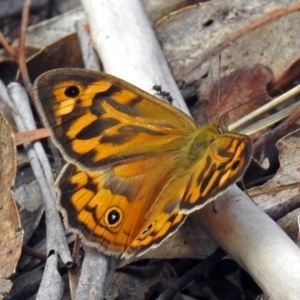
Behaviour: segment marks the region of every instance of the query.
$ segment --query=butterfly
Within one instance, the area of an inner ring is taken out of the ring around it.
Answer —
[[[64,218],[65,226],[71,231],[80,235],[85,243],[107,254],[124,257],[141,254],[159,245],[182,225],[188,214],[204,206],[241,178],[250,161],[252,153],[252,143],[250,138],[246,135],[226,131],[223,124],[216,122],[200,127],[188,116],[173,106],[116,77],[104,73],[83,69],[64,68],[46,72],[36,79],[34,86],[36,100],[46,127],[50,130],[53,142],[59,149],[67,163],[58,177],[56,183],[58,194],[58,208]]]

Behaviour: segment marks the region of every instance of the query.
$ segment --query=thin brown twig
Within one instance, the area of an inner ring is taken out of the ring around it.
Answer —
[[[251,197],[255,197],[269,193],[277,193],[281,191],[283,191],[287,189],[299,189],[300,185],[300,182],[295,182],[293,183],[282,185],[275,187],[271,187],[263,188],[262,190],[258,191],[249,191],[249,193]]]
[[[79,235],[76,234],[75,237],[74,245],[73,249],[72,256],[74,263],[74,264],[73,268],[69,268],[68,273],[69,271],[69,280],[70,292],[72,296],[72,299],[75,298],[75,295],[79,280],[81,272],[81,270],[79,266],[80,258],[80,248],[81,240],[79,236]]]
[[[25,254],[29,256],[33,257],[40,260],[46,261],[47,259],[47,255],[45,253],[38,251],[35,250],[29,247],[25,246],[23,246],[22,249],[23,254]]]
[[[0,43],[6,51],[11,57],[15,59],[16,58],[16,54],[14,49],[9,45],[5,38],[3,34],[0,29]]]
[[[266,210],[265,209],[265,213],[269,215],[274,221],[277,221],[285,216],[289,213],[290,213],[299,208],[300,208],[300,197],[299,195],[295,195],[288,200],[281,204],[279,204]]]
[[[298,108],[287,118],[279,125],[277,127],[270,131],[265,134],[258,139],[253,145],[254,153],[258,151],[261,147],[269,142],[276,136],[277,136],[282,133],[292,124],[299,118],[300,118],[300,108]]]
[[[34,96],[33,91],[32,84],[30,80],[26,63],[26,45],[25,47],[26,40],[26,36],[28,23],[30,8],[31,0],[26,0],[24,3],[22,13],[21,28],[20,32],[19,47],[18,60],[20,71],[22,77],[23,83],[30,97],[32,102],[33,102]]]
[[[81,240],[79,236],[79,235],[76,234],[74,244],[72,255],[72,257],[76,265],[78,266],[80,258],[80,248]]]
[[[16,145],[17,146],[21,145],[25,143],[36,141],[44,138],[48,138],[50,134],[48,129],[44,128],[39,128],[37,129],[20,132],[15,133],[14,136],[15,141]]]

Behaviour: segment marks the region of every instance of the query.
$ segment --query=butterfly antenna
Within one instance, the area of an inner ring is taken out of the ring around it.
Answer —
[[[227,127],[228,119],[228,113],[226,113],[220,117],[220,86],[221,68],[221,54],[219,54],[219,63],[218,70],[219,70],[218,74],[218,78],[217,95],[217,99],[218,113],[219,127],[219,131],[223,133],[224,132],[228,131]]]
[[[255,202],[249,193],[247,188],[246,187],[244,180],[244,176],[240,181],[241,184],[244,192],[252,201],[256,206],[258,204],[256,203]]]
[[[268,90],[267,92],[263,93],[258,96],[254,98],[252,98],[249,100],[241,104],[236,107],[235,107],[223,114],[220,118],[220,120],[225,120],[227,119],[228,121],[228,114],[233,111],[249,103],[250,102],[255,100],[265,95],[268,95],[269,94]],[[226,116],[227,114],[227,118]]]
[[[217,94],[217,98],[218,114],[218,119],[220,119],[220,114],[219,116],[220,112],[220,80],[221,64],[221,54],[219,54],[219,59],[218,74],[218,79]]]

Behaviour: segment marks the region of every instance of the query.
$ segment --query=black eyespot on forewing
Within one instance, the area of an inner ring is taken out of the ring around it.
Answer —
[[[66,88],[64,92],[65,96],[70,98],[74,98],[78,97],[78,96],[80,93],[80,89],[76,86],[70,86]]]

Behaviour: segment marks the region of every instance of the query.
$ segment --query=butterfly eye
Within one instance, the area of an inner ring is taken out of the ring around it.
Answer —
[[[74,98],[78,96],[80,92],[79,88],[76,86],[70,86],[66,88],[65,93],[64,91],[65,96],[72,98]]]
[[[108,210],[105,215],[105,220],[106,224],[110,227],[115,227],[119,225],[123,218],[123,215],[120,209],[115,207],[113,207]]]
[[[227,132],[228,132],[228,128],[226,124],[219,124],[217,128],[220,134]]]
[[[149,232],[153,227],[155,223],[151,223],[142,233],[140,236],[143,237],[148,233],[149,233]]]
[[[239,165],[240,164],[240,160],[238,160],[235,162],[234,163],[231,168],[232,171],[235,171]]]

